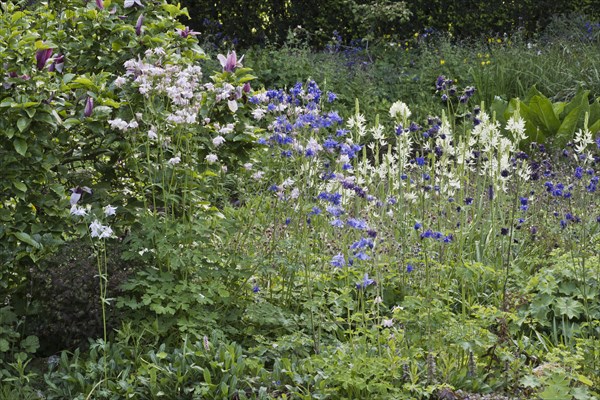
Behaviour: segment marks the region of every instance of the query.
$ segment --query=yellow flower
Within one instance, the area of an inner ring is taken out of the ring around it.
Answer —
[[[441,59],[440,61],[440,65],[444,65],[445,64],[445,60]]]

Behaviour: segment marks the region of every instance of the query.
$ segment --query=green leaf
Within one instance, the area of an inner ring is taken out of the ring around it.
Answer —
[[[571,109],[562,122],[557,132],[555,140],[555,144],[560,148],[564,147],[573,137],[578,127],[582,127],[585,118],[585,114],[589,112],[589,106],[587,102],[584,102],[577,107]]]
[[[558,311],[560,315],[566,315],[570,319],[578,317],[584,310],[583,305],[579,302],[573,299],[569,298],[557,298],[554,307]]]
[[[580,374],[577,378],[579,382],[580,382],[588,386],[593,386],[593,381],[588,378],[585,376]]]
[[[167,357],[169,355],[166,352],[162,351],[156,354],[156,355],[158,359],[163,359]]]
[[[20,345],[22,349],[28,353],[35,353],[39,347],[40,345],[38,337],[33,335],[30,335],[22,341],[21,341]]]
[[[13,142],[13,145],[17,153],[21,155],[21,156],[25,156],[28,148],[28,144],[27,143],[24,139],[20,138],[16,138]]]
[[[68,118],[63,122],[63,126],[68,130],[72,127],[76,125],[78,125],[82,122],[78,119],[74,118]]]
[[[10,347],[9,343],[6,339],[0,338],[0,353],[6,352],[9,351]]]
[[[19,181],[12,181],[13,185],[19,190],[23,192],[26,192],[27,190],[27,186],[23,183]]]
[[[30,235],[24,232],[16,232],[12,234],[16,237],[16,238],[25,243],[37,249],[41,249],[42,245],[38,242],[33,239]]]
[[[528,105],[530,110],[530,115],[531,121],[547,135],[554,136],[557,132],[560,126],[560,122],[557,117],[552,106],[552,103],[546,98],[542,96],[534,96]]]
[[[17,127],[21,133],[22,132],[25,131],[29,125],[31,121],[30,119],[25,117],[21,117],[17,122]]]

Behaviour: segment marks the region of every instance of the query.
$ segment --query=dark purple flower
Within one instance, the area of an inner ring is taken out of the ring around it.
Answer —
[[[201,33],[192,30],[188,27],[187,26],[183,29],[176,29],[176,31],[182,38],[186,38],[189,36],[194,36],[199,34]]]
[[[245,93],[250,93],[251,89],[251,86],[249,82],[246,82],[243,86],[242,91]]]
[[[36,51],[36,56],[35,54],[36,59],[37,67],[38,70],[42,70],[45,66],[48,60],[51,56],[53,51],[53,49],[41,49]]]
[[[99,9],[103,10],[104,9],[104,5],[103,0],[96,0],[96,5]]]
[[[86,100],[84,111],[84,115],[85,117],[89,117],[92,115],[94,106],[94,101],[92,97],[88,97]]]
[[[61,55],[55,56],[53,61],[51,65],[48,67],[48,71],[53,72],[53,71],[62,72],[64,68],[65,57],[64,54],[59,54]]]
[[[135,31],[137,36],[139,36],[142,34],[142,30],[143,18],[144,20],[143,14],[140,14],[140,15],[137,20],[135,27]]]

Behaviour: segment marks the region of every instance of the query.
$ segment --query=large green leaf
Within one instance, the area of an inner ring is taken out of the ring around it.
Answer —
[[[548,136],[554,136],[557,132],[560,126],[560,122],[554,111],[551,101],[544,96],[538,95],[532,98],[528,105],[530,110],[531,121]]]
[[[42,245],[31,237],[30,235],[24,232],[14,232],[13,235],[19,240],[37,249],[41,249]]]
[[[574,136],[575,131],[579,128],[583,127],[583,125],[586,113],[589,113],[589,105],[586,99],[580,99],[580,104],[576,107],[572,107],[570,112],[566,116],[562,122],[557,132],[554,142],[559,148],[564,147]]]

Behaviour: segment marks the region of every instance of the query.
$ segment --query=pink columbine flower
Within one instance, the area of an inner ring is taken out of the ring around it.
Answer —
[[[218,58],[223,68],[223,72],[234,72],[235,68],[242,67],[241,60],[242,62],[244,55],[237,61],[237,56],[235,51],[231,51],[233,52],[228,52],[227,57],[221,54],[217,55],[217,59]]]

